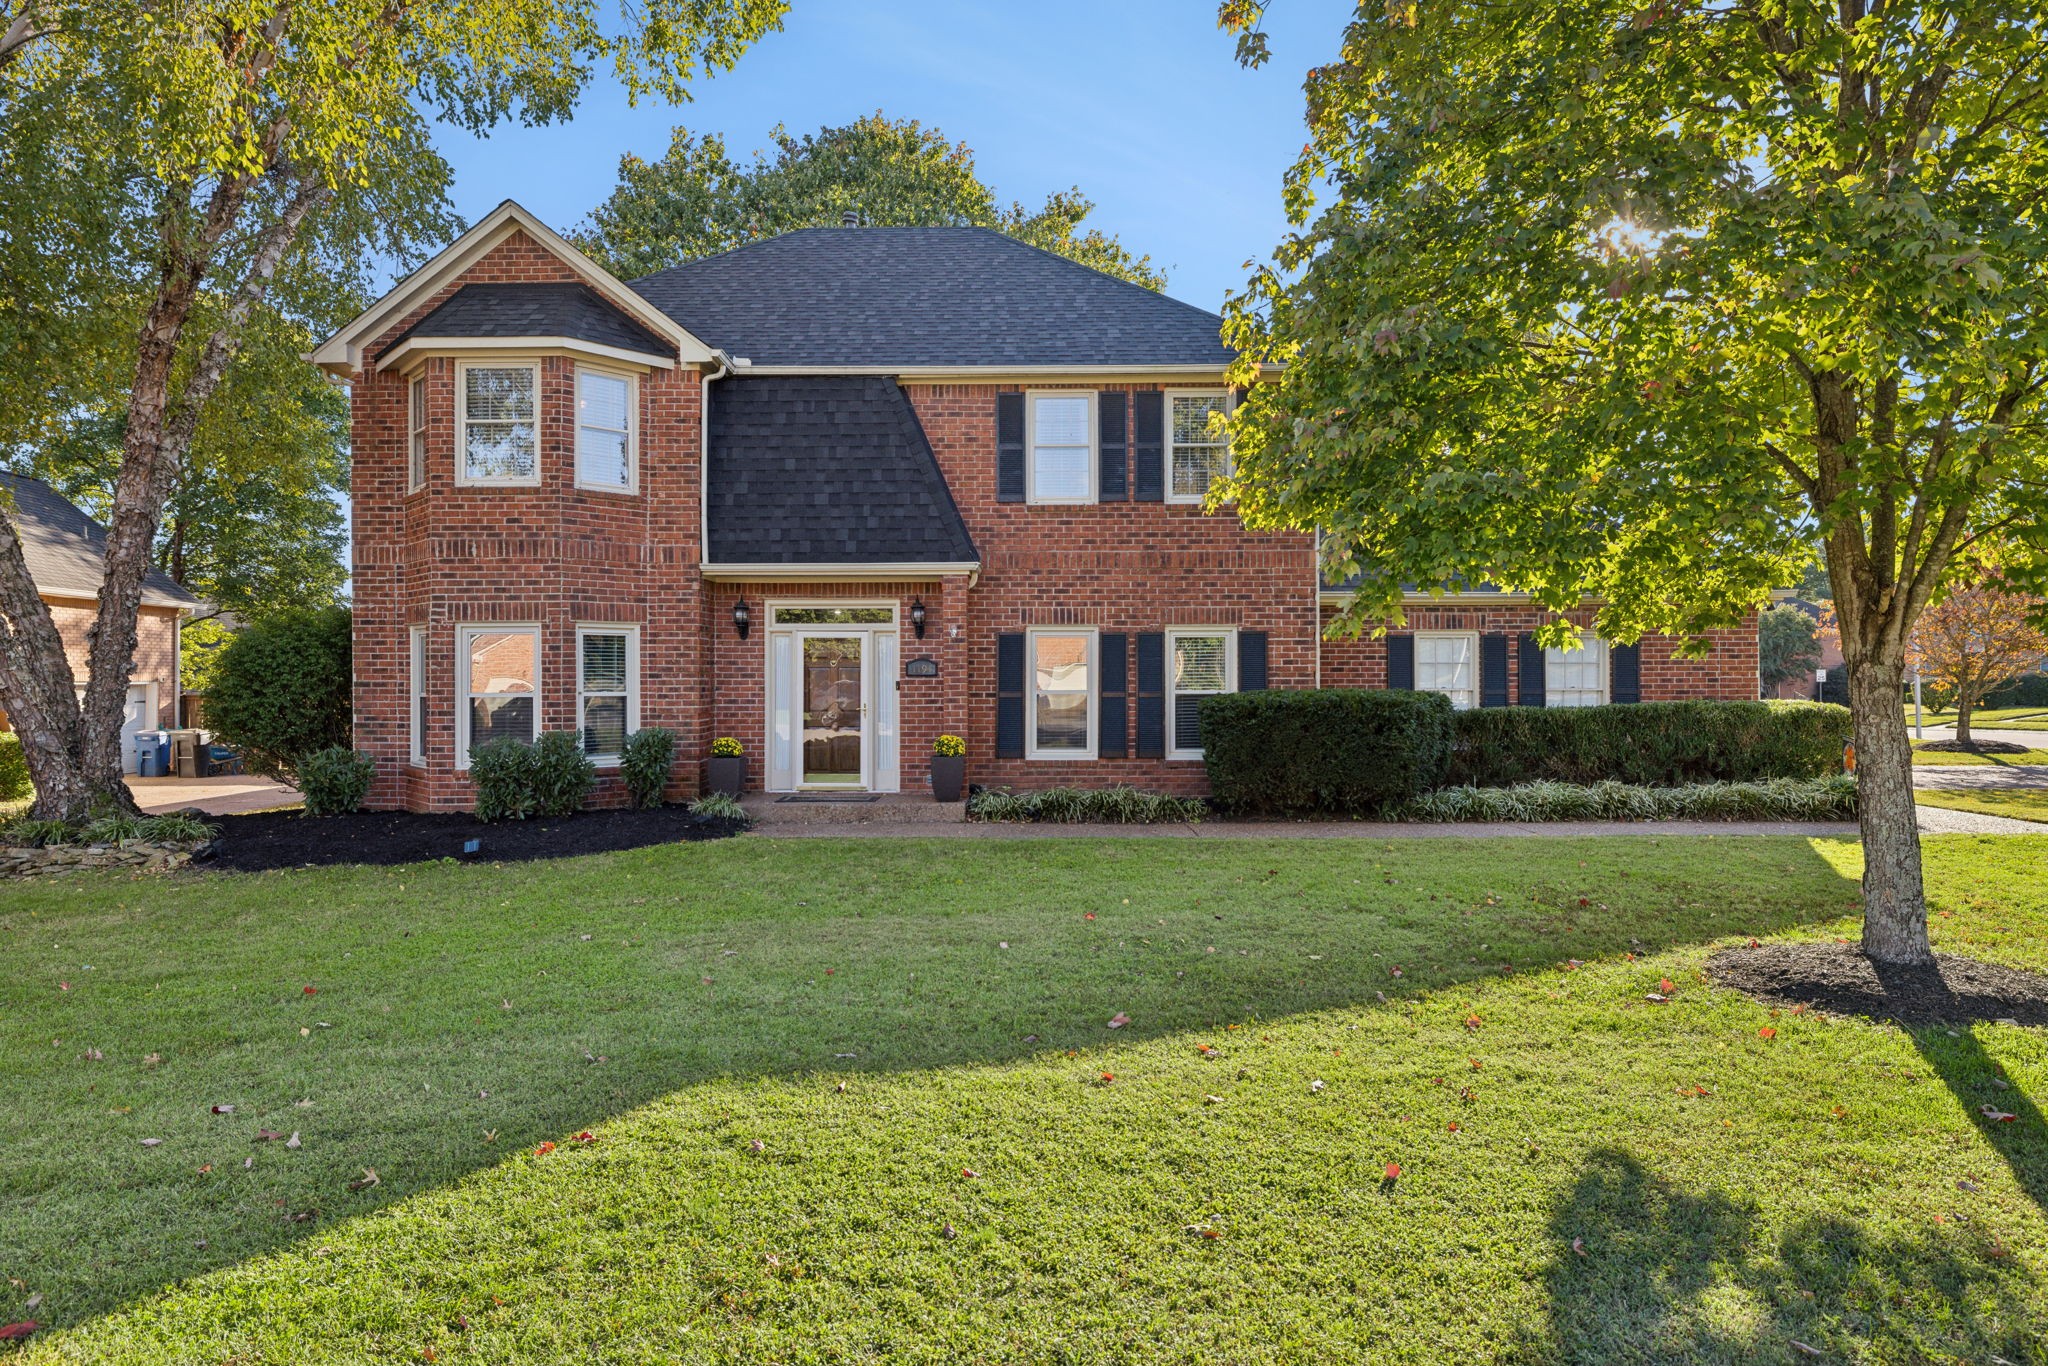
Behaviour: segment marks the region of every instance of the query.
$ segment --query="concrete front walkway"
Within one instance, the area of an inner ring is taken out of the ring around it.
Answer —
[[[1924,789],[1988,789],[2001,790],[2048,788],[2048,765],[1991,764],[1978,765],[1916,765],[1913,771],[1914,787]]]
[[[209,815],[229,815],[296,805],[302,800],[298,792],[274,780],[251,775],[221,775],[200,779],[173,777],[129,777],[126,781],[141,810],[152,815],[195,808]]]
[[[2035,749],[2048,749],[2048,731],[2036,730],[2012,730],[1972,725],[1972,741],[2002,741],[2018,744]],[[1907,722],[1909,739],[1935,741],[1955,739],[1953,725],[1926,725],[1924,736],[1914,734],[1910,716]]]

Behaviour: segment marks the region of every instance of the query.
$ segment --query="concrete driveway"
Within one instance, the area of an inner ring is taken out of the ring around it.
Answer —
[[[296,805],[302,800],[299,792],[273,780],[251,775],[221,775],[200,779],[173,777],[128,777],[127,783],[143,813],[158,814],[196,808],[210,815],[229,815]]]

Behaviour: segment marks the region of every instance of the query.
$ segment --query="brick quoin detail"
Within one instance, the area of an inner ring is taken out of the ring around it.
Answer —
[[[1182,505],[1136,501],[1051,507],[995,501],[995,396],[1004,389],[1145,390],[1154,384],[908,384],[904,386],[982,559],[980,575],[865,583],[707,583],[701,576],[699,477],[701,373],[690,365],[639,374],[639,492],[585,491],[574,487],[574,358],[541,357],[539,486],[467,488],[455,486],[455,360],[442,355],[379,374],[375,360],[397,335],[466,282],[562,282],[581,278],[531,238],[515,233],[376,339],[352,385],[356,744],[379,761],[370,805],[418,810],[468,810],[475,791],[455,766],[456,632],[460,625],[538,624],[542,639],[540,706],[543,730],[574,729],[577,624],[631,624],[640,627],[639,719],[675,730],[679,746],[668,794],[678,800],[700,792],[710,740],[732,734],[747,747],[750,787],[766,780],[767,604],[778,601],[895,603],[900,660],[933,658],[938,678],[881,680],[897,690],[902,791],[926,789],[933,738],[948,731],[966,737],[970,781],[1023,788],[1120,784],[1193,795],[1208,790],[1202,764],[1151,759],[1043,762],[994,758],[997,637],[1036,626],[1083,625],[1134,635],[1179,627],[1220,626],[1267,632],[1269,687],[1385,686],[1384,642],[1320,638],[1333,613],[1318,603],[1312,538],[1302,533],[1249,533],[1231,516]],[[1754,620],[1712,635],[1712,652],[1701,661],[1674,658],[1675,642],[1656,636],[1642,643],[1644,699],[1756,697],[1757,656]],[[1523,633],[1547,619],[1541,609],[1512,605],[1412,609],[1406,629]],[[409,629],[427,629],[425,766],[409,763]],[[415,373],[427,378],[427,484],[407,492],[408,383]],[[615,774],[602,770],[595,804],[621,804],[626,796]],[[751,608],[754,628],[742,642],[730,619],[738,599]],[[926,638],[914,637],[908,608],[920,598],[928,611]],[[1135,676],[1125,726],[1135,737]]]

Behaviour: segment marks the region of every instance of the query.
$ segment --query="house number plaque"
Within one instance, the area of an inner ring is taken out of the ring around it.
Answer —
[[[929,657],[917,657],[906,661],[904,668],[905,676],[911,678],[936,678],[939,674],[937,661]]]

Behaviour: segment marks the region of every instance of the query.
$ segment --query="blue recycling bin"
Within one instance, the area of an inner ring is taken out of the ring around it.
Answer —
[[[140,777],[152,777],[162,771],[158,735],[153,732],[144,731],[136,733],[133,743],[136,775]]]

